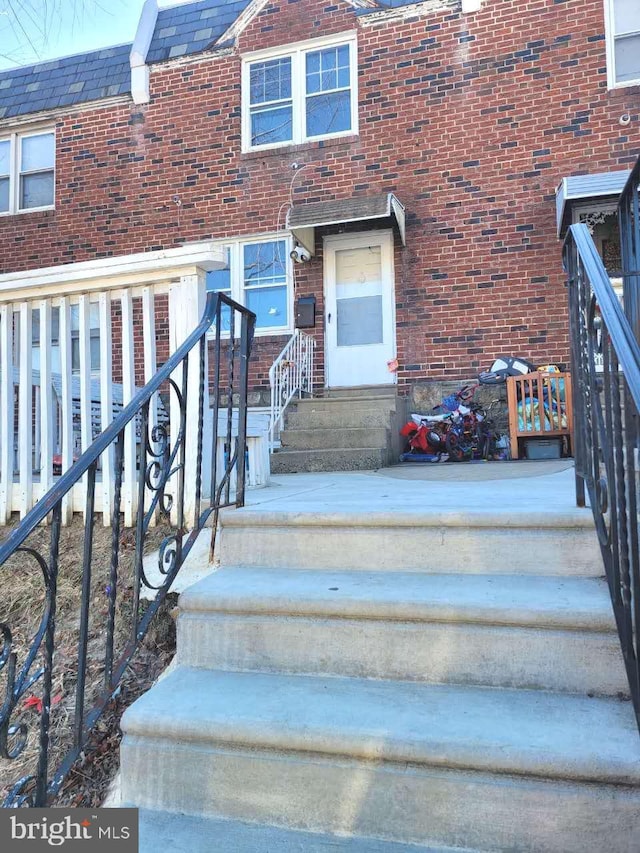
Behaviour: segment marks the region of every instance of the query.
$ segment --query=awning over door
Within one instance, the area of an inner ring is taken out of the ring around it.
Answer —
[[[577,176],[571,176],[563,178],[556,192],[557,235],[561,236],[571,222],[570,216],[573,204],[578,201],[583,201],[593,198],[618,197],[624,188],[630,173],[629,169],[617,171]]]
[[[315,239],[315,228],[324,226],[393,217],[396,221],[403,245],[405,245],[405,208],[393,193],[383,193],[376,195],[343,199],[334,201],[314,203],[301,203],[292,206],[288,215],[287,224],[295,239],[314,255]]]

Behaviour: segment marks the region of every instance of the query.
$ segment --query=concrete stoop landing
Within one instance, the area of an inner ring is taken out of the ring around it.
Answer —
[[[397,420],[397,394],[395,386],[373,386],[353,389],[326,390],[323,396],[296,401],[285,415],[285,428],[280,434],[281,447],[271,456],[271,470],[273,474],[332,471],[369,470],[379,469],[395,461],[395,437],[399,427]]]
[[[248,853],[333,850],[357,853],[399,853],[411,850],[519,851],[529,853],[637,853],[640,822],[640,739],[633,714],[590,512],[529,499],[526,513],[484,508],[426,513],[363,508],[362,501],[342,493],[331,510],[320,493],[268,499],[261,505],[223,514],[220,571],[198,582],[180,596],[177,668],[130,708],[123,718],[122,801],[142,807],[142,853],[158,848]],[[384,482],[361,479],[363,490],[381,489],[392,504],[408,485]],[[435,486],[418,483],[426,498]],[[206,832],[208,845],[193,840]]]

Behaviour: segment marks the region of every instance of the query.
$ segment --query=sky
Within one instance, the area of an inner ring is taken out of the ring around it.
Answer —
[[[0,0],[0,70],[109,46],[133,41],[144,0]],[[179,0],[160,0],[159,7],[179,5]]]

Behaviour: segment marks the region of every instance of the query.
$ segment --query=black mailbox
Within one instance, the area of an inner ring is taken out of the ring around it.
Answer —
[[[295,314],[295,326],[300,329],[311,328],[315,327],[316,299],[314,295],[307,297],[299,297],[296,303]]]

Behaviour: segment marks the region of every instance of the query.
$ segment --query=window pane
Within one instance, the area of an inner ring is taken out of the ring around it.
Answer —
[[[347,130],[351,130],[351,91],[343,91],[330,94],[315,95],[307,97],[306,106],[306,133],[308,137],[318,136]]]
[[[100,369],[100,342],[99,333],[92,333],[90,340],[90,368],[92,372],[98,372]]]
[[[0,142],[0,176],[8,176],[10,173],[10,140],[4,140]]]
[[[621,34],[640,31],[640,9],[638,5],[638,0],[614,0],[614,14],[615,34]]]
[[[53,205],[54,199],[54,177],[53,172],[45,172],[40,174],[24,175],[21,176],[20,192],[20,208],[25,209],[49,206]]]
[[[265,62],[253,63],[250,67],[250,104],[252,105],[275,101],[284,100],[291,98],[291,57],[286,57]]]
[[[288,327],[288,319],[287,290],[286,285],[278,287],[257,288],[246,291],[246,303],[248,308],[257,315],[256,328],[281,327]]]
[[[262,145],[292,140],[292,107],[291,104],[281,107],[259,110],[251,113],[251,145]]]
[[[336,300],[337,343],[337,347],[377,344],[383,342],[383,321],[382,296],[364,296],[352,298]]]
[[[331,48],[321,51],[315,51],[306,54],[306,90],[308,94],[334,90],[341,87],[348,87],[350,83],[350,59],[349,44],[336,48]]]
[[[246,288],[265,286],[282,283],[286,283],[286,244],[284,240],[270,242],[245,244],[244,249],[244,284]]]
[[[9,209],[9,178],[0,179],[0,212],[7,212]]]
[[[226,262],[223,268],[214,270],[207,273],[206,282],[206,289],[209,291],[228,291],[230,295],[231,281],[230,258],[230,251],[229,247],[225,247],[225,252]]]
[[[615,56],[616,82],[625,82],[640,79],[640,35],[616,39],[615,44]]]
[[[24,137],[21,141],[22,150],[21,159],[21,172],[51,169],[54,165],[54,135],[51,133],[34,136]]]

